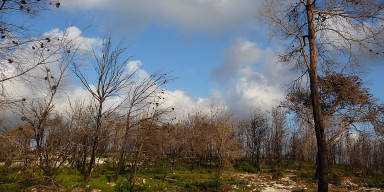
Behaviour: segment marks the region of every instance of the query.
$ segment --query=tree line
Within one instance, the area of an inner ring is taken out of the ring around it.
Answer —
[[[172,113],[164,110],[152,111],[136,116],[114,111],[104,111],[100,117],[99,108],[100,104],[79,102],[67,113],[59,114],[50,111],[46,112],[43,103],[26,102],[22,105],[35,113],[20,113],[21,123],[3,130],[1,134],[1,160],[8,168],[17,167],[25,173],[25,179],[32,181],[36,179],[42,180],[48,184],[53,184],[55,177],[66,169],[76,169],[83,173],[85,184],[92,178],[92,174],[97,165],[105,163],[113,167],[114,173],[111,178],[116,180],[120,177],[126,177],[131,184],[133,190],[137,173],[153,163],[161,166],[164,162],[168,162],[171,166],[186,163],[194,167],[207,166],[220,170],[231,168],[236,161],[245,160],[249,161],[253,167],[261,171],[264,164],[272,165],[278,169],[282,169],[288,164],[311,162],[317,162],[316,141],[313,126],[296,114],[292,115],[288,109],[281,106],[273,108],[269,113],[260,109],[252,111],[247,119],[235,118],[233,113],[223,107],[212,105],[208,111],[198,110],[191,112],[185,117],[180,117],[176,120],[169,118]],[[384,141],[381,135],[377,134],[368,126],[362,126],[360,130],[349,129],[341,134],[337,134],[343,124],[337,119],[327,129],[326,133],[329,140],[329,164],[346,165],[352,170],[364,170],[365,175],[373,171],[384,171]],[[42,173],[43,177],[38,176],[34,173]],[[148,104],[154,108],[156,104]],[[336,139],[332,139],[336,133]]]

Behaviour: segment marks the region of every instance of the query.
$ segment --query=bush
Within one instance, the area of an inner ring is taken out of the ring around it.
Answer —
[[[130,190],[130,184],[128,183],[120,183],[116,185],[114,189],[115,192],[129,192]]]
[[[185,188],[188,188],[192,190],[193,191],[197,190],[200,191],[219,191],[223,186],[224,185],[222,180],[218,179],[212,179],[202,182],[198,182],[191,184],[189,184],[189,183],[185,185]]]
[[[257,168],[256,168],[247,161],[240,161],[236,163],[234,167],[238,170],[241,171],[243,171],[251,173],[255,173],[257,172]]]
[[[271,171],[272,175],[272,179],[276,180],[282,177],[283,176],[283,172],[280,168],[276,168],[276,166],[272,167]]]
[[[223,185],[223,182],[219,179],[212,179],[214,180],[209,180],[205,182],[198,184],[198,187],[202,190],[206,190],[204,191],[211,190],[220,190]]]
[[[329,175],[329,179],[330,183],[337,185],[341,185],[342,183],[342,181],[341,176],[340,178],[337,174],[333,173],[332,173]]]

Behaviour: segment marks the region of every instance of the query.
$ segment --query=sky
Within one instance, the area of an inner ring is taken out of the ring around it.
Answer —
[[[276,105],[283,99],[286,86],[300,75],[291,66],[278,64],[275,55],[281,48],[278,43],[268,36],[268,26],[258,18],[258,12],[261,7],[261,1],[249,0],[102,0],[63,0],[59,9],[54,8],[50,11],[44,12],[32,21],[13,15],[9,20],[24,21],[30,25],[33,33],[52,33],[70,29],[71,33],[80,34],[85,39],[85,43],[91,47],[96,46],[106,31],[112,31],[115,42],[122,40],[128,48],[125,56],[131,58],[130,66],[141,67],[142,73],[149,74],[159,71],[168,73],[175,79],[163,87],[170,93],[166,103],[174,107],[178,113],[185,113],[196,108],[208,109],[212,102],[229,107],[238,116],[248,116],[249,112],[255,108],[261,108],[267,110]],[[381,86],[383,79],[384,66],[377,65],[370,68],[363,77],[376,97],[383,101],[384,97],[384,92]],[[85,91],[77,81],[68,81],[68,87],[72,87],[72,97],[81,96]]]

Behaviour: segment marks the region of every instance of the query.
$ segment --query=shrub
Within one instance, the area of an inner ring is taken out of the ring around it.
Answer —
[[[240,161],[236,163],[234,167],[238,170],[247,172],[251,173],[255,173],[257,172],[257,168],[256,168],[247,161]]]
[[[329,181],[333,184],[337,185],[341,185],[342,184],[342,180],[341,177],[340,177],[336,174],[335,173],[331,173],[329,177]]]

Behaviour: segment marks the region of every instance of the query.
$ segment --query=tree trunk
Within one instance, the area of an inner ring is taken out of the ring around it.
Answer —
[[[256,161],[257,165],[257,170],[260,171],[261,171],[260,160],[260,146],[258,146],[257,149],[256,159],[257,163]]]
[[[85,177],[85,184],[87,184],[90,178],[93,171],[93,167],[95,162],[97,149],[98,149],[99,140],[99,136],[102,123],[102,114],[103,104],[104,100],[102,98],[99,103],[98,112],[96,121],[96,125],[95,136],[93,142],[91,158],[88,170],[88,172]]]
[[[308,23],[308,36],[310,52],[310,66],[309,73],[310,81],[311,99],[312,103],[315,128],[317,143],[318,153],[317,151],[319,173],[318,190],[319,192],[328,191],[328,162],[327,155],[328,151],[326,141],[326,137],[324,133],[324,127],[322,113],[321,114],[320,98],[318,88],[318,82],[317,65],[318,57],[316,47],[316,40],[314,22],[314,15],[313,10],[314,6],[312,0],[308,0],[306,7]]]
[[[131,126],[130,124],[131,122],[130,116],[133,108],[133,105],[131,105],[127,114],[126,124],[125,127],[125,131],[124,138],[122,144],[122,148],[120,152],[120,157],[118,163],[117,168],[114,174],[114,180],[117,181],[118,177],[118,176],[120,173],[121,169],[124,164],[125,158],[125,154],[127,150],[127,146],[126,144],[128,141],[128,136]]]
[[[118,179],[118,177],[120,173],[121,169],[124,164],[125,156],[125,150],[123,149],[121,149],[120,156],[116,170],[114,174],[114,181],[117,181]],[[124,143],[123,144],[124,146]]]
[[[81,173],[85,174],[86,161],[87,157],[87,145],[86,138],[87,140],[86,136],[84,139],[83,146],[83,154],[82,154],[83,156],[81,166]]]
[[[130,190],[131,192],[135,190],[134,189],[136,181],[136,177],[138,165],[141,155],[143,146],[144,144],[144,142],[141,142],[140,146],[138,150],[137,155],[135,160],[133,169],[131,173],[131,177],[130,180],[131,186]]]
[[[96,137],[93,143],[92,152],[89,166],[88,171],[86,174],[85,179],[85,184],[87,184],[88,183],[90,178],[93,171],[93,166],[95,162],[97,148],[98,142],[97,143],[98,137]]]

